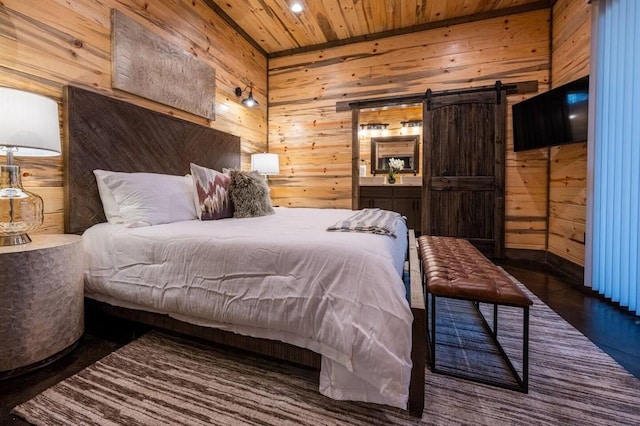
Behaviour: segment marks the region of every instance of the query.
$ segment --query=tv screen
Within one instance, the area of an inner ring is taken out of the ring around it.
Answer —
[[[516,104],[512,106],[514,145],[514,151],[520,151],[568,143],[583,142],[587,140],[589,76],[587,76]]]

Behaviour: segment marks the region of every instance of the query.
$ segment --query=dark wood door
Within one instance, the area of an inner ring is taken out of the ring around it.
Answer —
[[[422,228],[424,233],[431,235],[453,236],[468,239],[488,257],[504,257],[504,178],[506,93],[497,85],[495,89],[427,94],[424,107],[424,134],[423,213]]]

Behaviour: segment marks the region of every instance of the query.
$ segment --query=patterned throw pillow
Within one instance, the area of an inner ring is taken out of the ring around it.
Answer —
[[[235,170],[229,171],[231,178],[231,184],[230,188],[231,196],[234,208],[234,217],[239,218],[244,218],[271,215],[275,213],[271,203],[268,185],[264,177],[255,172],[246,172]]]
[[[233,217],[233,208],[231,202],[229,187],[231,182],[231,177],[228,173],[223,173],[191,163],[190,167],[194,185],[194,199],[197,215],[200,220],[214,220]]]

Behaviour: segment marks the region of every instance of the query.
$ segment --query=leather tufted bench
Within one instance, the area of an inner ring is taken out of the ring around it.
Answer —
[[[426,322],[431,324],[431,330],[426,330],[430,350],[431,371],[443,373],[501,387],[528,392],[528,367],[529,309],[533,302],[511,279],[506,273],[487,258],[467,240],[449,237],[429,236],[420,236],[418,240],[423,279],[426,287],[427,303],[431,298],[431,321]],[[517,382],[517,386],[489,379],[480,379],[457,373],[436,371],[436,297],[459,299],[472,301],[483,322],[508,365]],[[498,305],[518,307],[523,309],[522,377],[520,376],[498,340]],[[493,304],[493,326],[492,328],[479,308],[480,303]]]

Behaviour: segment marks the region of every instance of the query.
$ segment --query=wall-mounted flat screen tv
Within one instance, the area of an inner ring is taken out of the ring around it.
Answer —
[[[589,76],[577,80],[513,105],[512,110],[513,121],[514,151],[519,151],[576,142],[585,142],[587,139]]]

